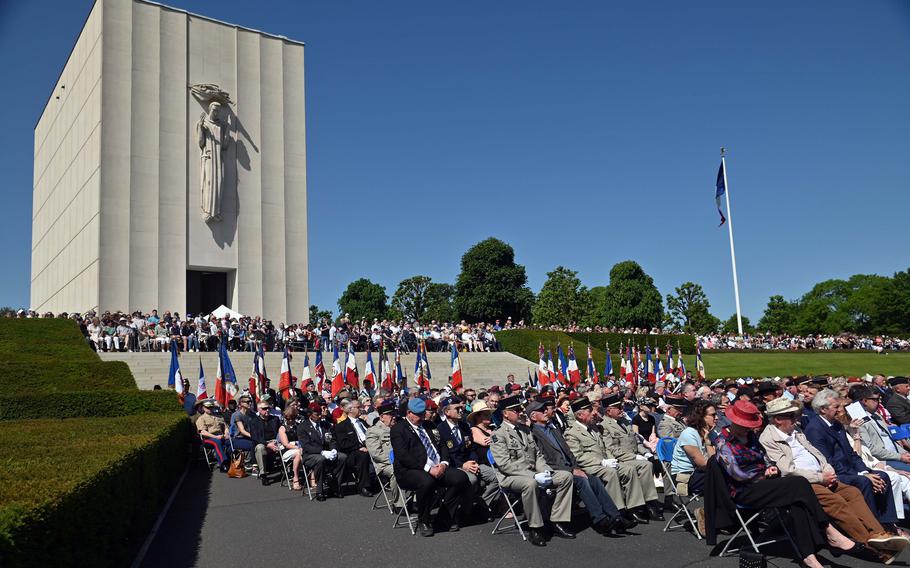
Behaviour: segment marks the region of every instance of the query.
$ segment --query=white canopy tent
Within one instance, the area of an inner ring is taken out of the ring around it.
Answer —
[[[212,310],[211,315],[216,317],[222,319],[226,316],[230,319],[238,319],[244,317],[242,314],[238,313],[223,305],[221,305],[213,311]]]

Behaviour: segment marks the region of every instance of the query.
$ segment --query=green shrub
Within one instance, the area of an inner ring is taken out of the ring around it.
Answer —
[[[654,348],[660,348],[662,353],[666,353],[666,347],[669,342],[675,354],[678,348],[682,349],[683,354],[695,355],[695,337],[691,335],[664,334],[652,335],[648,334],[634,335],[629,335],[613,333],[598,333],[576,332],[568,334],[578,343],[586,344],[590,343],[593,347],[604,348],[606,342],[609,342],[611,352],[616,354],[621,342],[624,347],[631,341],[633,345],[637,345],[644,351],[646,345],[650,345],[653,354]]]
[[[172,412],[112,418],[84,418],[69,420],[33,420],[0,422],[0,516],[0,566],[42,565],[119,566],[130,562],[144,539],[166,498],[185,466],[192,429],[185,413]]]
[[[66,392],[46,394],[0,395],[0,421],[9,420],[48,418],[113,417],[152,412],[172,412],[180,409],[177,395],[172,391],[156,391],[124,390],[122,391],[92,391]]]
[[[59,319],[22,319],[0,318],[0,389],[5,394],[34,393],[136,389],[136,384],[127,365],[122,362],[102,362],[88,346],[74,321]]]

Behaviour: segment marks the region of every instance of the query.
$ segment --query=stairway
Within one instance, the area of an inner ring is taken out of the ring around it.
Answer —
[[[529,366],[533,372],[534,364],[511,353],[468,353],[460,353],[464,385],[468,388],[488,388],[495,384],[504,385],[508,373],[513,373],[520,384],[526,382]],[[171,356],[169,352],[159,353],[140,352],[128,353],[102,353],[98,354],[103,361],[123,361],[127,363],[140,389],[150,390],[156,385],[166,386]],[[200,359],[205,373],[207,390],[211,394],[214,389],[218,352],[190,352],[180,354],[179,361],[182,374],[190,381],[190,390],[195,393],[197,388]],[[430,352],[428,358],[431,374],[430,386],[441,387],[445,385],[451,372],[451,356],[449,352]],[[230,352],[229,356],[239,383],[245,386],[252,371],[253,354],[249,352]],[[266,352],[264,358],[267,373],[273,388],[277,387],[281,364],[282,352]],[[401,354],[402,366],[410,384],[414,384],[415,353]],[[291,369],[294,376],[301,377],[304,353],[297,352],[292,354]],[[366,353],[357,353],[356,358],[360,377],[364,374]],[[331,376],[332,352],[323,353],[327,374]],[[379,356],[375,351],[372,355],[377,374],[379,371]],[[315,361],[315,353],[309,352],[311,376]],[[344,353],[339,355],[339,364],[344,368]]]

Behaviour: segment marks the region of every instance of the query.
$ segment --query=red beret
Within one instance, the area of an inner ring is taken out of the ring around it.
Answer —
[[[437,410],[438,406],[436,402],[431,399],[426,401],[426,410]]]
[[[307,408],[312,411],[317,412],[321,412],[322,410],[322,406],[317,402],[310,402]]]

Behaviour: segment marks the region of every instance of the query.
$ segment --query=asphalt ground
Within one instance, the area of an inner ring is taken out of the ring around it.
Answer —
[[[590,529],[583,509],[573,516],[576,540],[552,539],[546,547],[534,547],[514,533],[491,535],[492,523],[468,526],[455,533],[438,532],[432,537],[412,536],[407,528],[392,529],[393,516],[386,510],[371,510],[373,500],[356,495],[319,502],[307,500],[305,492],[292,492],[276,483],[263,487],[257,478],[232,479],[197,463],[192,466],[141,563],[142,567],[231,566],[345,566],[372,567],[425,565],[435,568],[484,566],[509,568],[514,567],[615,566],[625,568],[652,567],[738,567],[738,557],[719,558],[710,555],[712,548],[685,530],[663,533],[663,522],[636,526],[629,536],[606,538]],[[761,548],[768,556],[769,566],[797,566],[788,544],[776,544]],[[835,559],[828,549],[818,554],[824,565],[836,567],[862,567],[883,566],[845,556]],[[909,566],[910,550],[893,562],[892,566]],[[715,550],[719,551],[728,537],[722,535]]]

